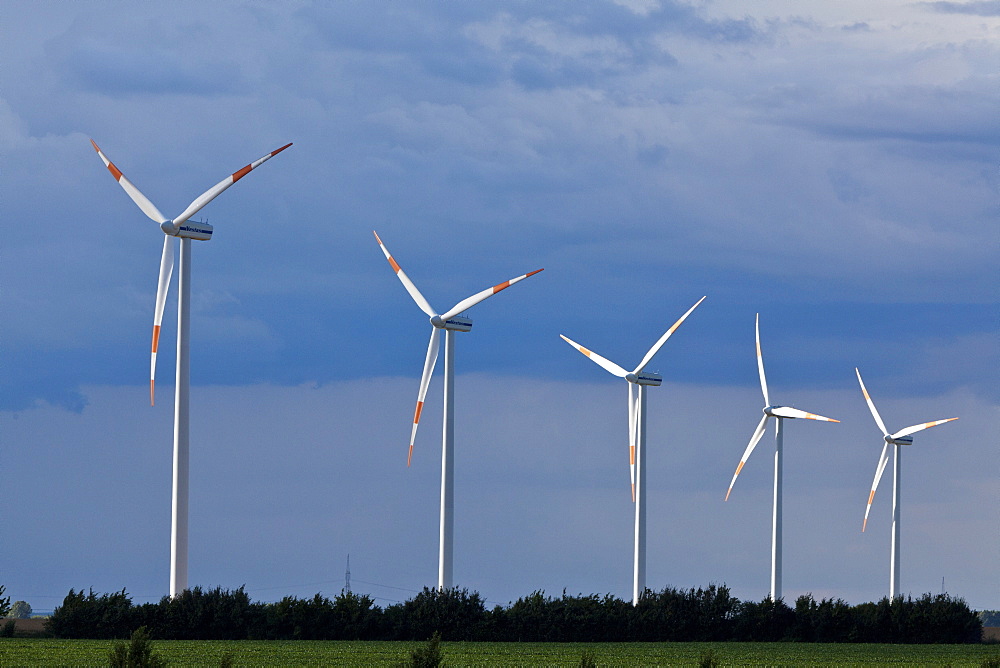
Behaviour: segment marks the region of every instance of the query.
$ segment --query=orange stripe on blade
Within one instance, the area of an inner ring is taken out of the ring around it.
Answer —
[[[161,325],[153,325],[152,344],[152,353],[156,353],[158,349],[158,340],[159,340]]]
[[[421,401],[417,403],[415,411],[414,420],[414,424],[418,424],[420,419],[424,402]]]
[[[870,493],[870,498],[869,496],[868,505],[870,506],[872,504],[874,495],[875,494],[875,490],[872,490]]]
[[[510,286],[510,282],[509,280],[497,285],[493,287],[493,292],[494,294]]]
[[[107,166],[109,170],[117,181],[120,181],[123,176],[123,174],[112,162],[108,161],[108,165]]]
[[[232,176],[234,183],[240,179],[252,170],[252,165],[248,164],[248,165],[236,172]]]
[[[402,269],[390,254],[387,258],[394,271],[397,275]]]

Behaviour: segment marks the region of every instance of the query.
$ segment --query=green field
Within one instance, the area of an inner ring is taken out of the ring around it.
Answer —
[[[442,644],[446,666],[578,666],[584,652],[591,652],[599,666],[693,666],[709,650],[713,650],[721,665],[752,666],[980,666],[989,659],[1000,661],[1000,645],[884,645],[862,644],[750,643],[472,643],[446,642]],[[154,650],[174,665],[217,666],[227,654],[236,666],[396,666],[408,658],[410,650],[423,643],[308,641],[154,641]],[[0,639],[0,666],[70,666],[107,665],[108,654],[115,641],[35,639]]]

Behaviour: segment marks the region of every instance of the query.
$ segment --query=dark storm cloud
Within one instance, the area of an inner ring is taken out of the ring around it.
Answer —
[[[174,34],[156,21],[133,27],[141,29],[141,35],[131,34],[122,39],[109,40],[92,32],[81,20],[74,28],[46,44],[46,52],[63,85],[70,88],[115,98],[137,95],[182,95],[205,98],[247,92],[234,54],[222,52],[209,53],[211,45],[197,45],[197,40],[179,30]],[[176,43],[194,41],[193,48],[177,49]],[[211,31],[201,37],[212,39]]]

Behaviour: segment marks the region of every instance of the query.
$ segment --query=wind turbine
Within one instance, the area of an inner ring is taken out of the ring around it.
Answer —
[[[438,314],[419,291],[390,253],[376,232],[373,233],[386,258],[404,287],[420,309],[429,316],[432,329],[418,393],[409,446],[407,465],[411,462],[415,438],[431,376],[438,356],[441,330],[445,331],[444,409],[443,416],[442,465],[440,509],[440,526],[438,590],[449,589],[453,586],[454,466],[454,332],[470,332],[473,321],[458,314],[514,284],[544,270],[539,269],[509,280],[477,293],[459,302],[444,314]]]
[[[894,480],[891,546],[890,575],[890,601],[900,594],[900,559],[899,555],[900,533],[900,445],[912,445],[913,439],[911,435],[925,429],[958,419],[957,417],[918,424],[899,430],[893,434],[889,434],[862,380],[859,370],[855,368],[862,392],[877,425],[883,433],[885,443],[879,459],[866,508],[862,531],[864,532],[876,490],[888,461],[888,446],[894,446]]]
[[[761,351],[759,331],[759,314],[757,314],[755,327],[756,335],[756,349],[758,372],[765,405],[763,409],[764,415],[757,427],[739,463],[726,495],[727,501],[737,478],[753,450],[764,434],[769,419],[775,418],[775,432],[774,479],[772,525],[772,552],[770,597],[772,601],[778,601],[781,597],[782,545],[782,488],[783,420],[799,418],[832,422],[840,422],[834,419],[807,412],[793,407],[776,405],[770,403]]]
[[[646,540],[646,503],[645,492],[646,470],[645,444],[646,438],[646,401],[645,386],[661,386],[662,375],[643,371],[663,344],[706,297],[703,296],[663,334],[660,338],[647,352],[637,367],[631,372],[590,350],[561,334],[562,339],[610,373],[628,381],[629,396],[628,401],[630,468],[632,486],[632,497],[635,507],[633,578],[633,606],[637,605],[640,597],[645,590]]]
[[[190,240],[210,240],[214,227],[204,222],[193,222],[189,219],[216,197],[255,168],[293,144],[288,144],[245,166],[227,177],[195,199],[181,214],[172,219],[166,218],[149,199],[142,194],[105,155],[92,139],[93,147],[116,180],[142,212],[159,225],[165,236],[161,258],[153,325],[150,376],[150,402],[154,404],[155,370],[161,324],[169,285],[173,268],[174,247],[172,237],[180,238],[179,283],[174,429],[171,550],[170,596],[174,597],[187,589],[188,574],[189,393],[189,332],[191,273]]]

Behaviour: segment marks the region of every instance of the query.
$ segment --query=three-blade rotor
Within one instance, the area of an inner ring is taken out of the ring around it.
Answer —
[[[884,443],[877,466],[866,507],[862,530],[865,531],[874,496],[881,478],[889,460],[888,451],[890,445],[898,446],[912,444],[912,434],[925,429],[958,419],[957,417],[912,425],[891,434],[889,433],[870,396],[862,380],[859,369],[855,368],[860,387],[873,417],[877,425],[882,432]]]
[[[92,138],[92,145],[114,178],[133,201],[150,219],[159,224],[166,236],[161,257],[153,324],[150,371],[150,402],[154,405],[156,360],[161,324],[174,263],[174,249],[170,237],[183,236],[185,223],[202,208],[244,176],[267,160],[289,147],[291,143],[273,151],[233,173],[199,196],[178,216],[172,220],[165,217],[157,208],[106,156]]]
[[[539,269],[490,287],[462,300],[443,314],[437,313],[396,261],[382,241],[377,233],[373,231],[375,238],[387,260],[402,284],[417,305],[430,319],[432,330],[425,359],[412,426],[408,453],[407,466],[411,463],[415,439],[424,403],[440,348],[440,333],[442,329],[461,329],[452,321],[456,316],[497,293],[543,270]]]
[[[638,385],[648,384],[640,377],[645,368],[663,345],[686,319],[702,302],[707,297],[703,296],[668,329],[653,345],[644,356],[637,367],[631,372],[602,356],[561,334],[561,338],[595,363],[613,375],[625,379],[629,382],[628,414],[629,430],[630,472],[631,478],[633,503],[635,499],[635,481],[636,447],[639,437],[639,396]],[[658,379],[655,384],[660,384]]]
[[[767,385],[760,342],[759,329],[759,314],[757,314],[755,325],[756,355],[759,378],[765,405],[763,409],[764,415],[758,424],[743,454],[732,479],[726,495],[727,502],[737,478],[749,457],[765,433],[769,419],[807,419],[832,422],[840,422],[838,420],[801,410],[793,407],[771,405]]]

